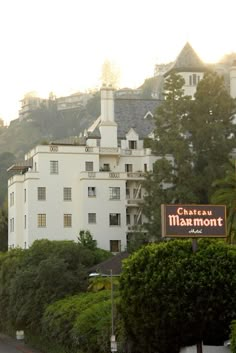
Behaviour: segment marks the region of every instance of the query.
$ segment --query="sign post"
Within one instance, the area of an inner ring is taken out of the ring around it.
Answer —
[[[226,223],[226,206],[222,205],[198,205],[192,204],[184,205],[176,204],[164,205],[161,206],[162,224],[162,237],[173,238],[192,238],[192,249],[194,253],[197,251],[197,238],[226,238],[227,234]],[[202,342],[197,342],[197,353],[202,353]]]

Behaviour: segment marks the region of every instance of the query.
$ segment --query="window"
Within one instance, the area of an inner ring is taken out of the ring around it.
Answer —
[[[121,222],[121,218],[119,213],[111,213],[109,216],[109,225],[112,226],[120,226]]]
[[[88,197],[96,197],[96,187],[88,187]]]
[[[96,222],[96,213],[88,213],[88,223],[91,224],[95,224]]]
[[[126,188],[126,199],[130,199],[130,189],[128,188]]]
[[[58,174],[59,172],[58,165],[58,161],[50,161],[50,174]]]
[[[38,227],[46,227],[46,214],[38,214]]]
[[[110,251],[113,252],[120,252],[121,248],[121,241],[119,240],[110,240]]]
[[[192,76],[190,74],[189,79],[189,85],[192,86]]]
[[[93,171],[93,162],[86,161],[85,164],[85,170],[88,171]]]
[[[112,200],[120,200],[120,187],[109,187],[109,199]]]
[[[126,225],[130,225],[131,221],[130,214],[126,214]]]
[[[14,192],[10,193],[10,206],[13,206],[14,204]]]
[[[72,215],[70,214],[64,214],[64,226],[65,228],[72,227]]]
[[[129,143],[129,149],[137,149],[137,141],[133,140],[128,141]]]
[[[10,232],[14,232],[14,218],[11,218],[10,221]]]
[[[70,187],[64,187],[63,191],[63,195],[64,201],[71,201],[72,199],[72,188]]]
[[[133,167],[132,169],[132,164],[125,164],[125,172],[132,172],[132,171]]]
[[[105,163],[104,162],[103,167],[100,168],[100,171],[110,171],[110,164],[106,163]]]
[[[145,162],[144,167],[144,172],[147,172],[147,164]]]
[[[46,200],[46,187],[38,187],[37,190],[38,196],[38,200],[42,201]]]

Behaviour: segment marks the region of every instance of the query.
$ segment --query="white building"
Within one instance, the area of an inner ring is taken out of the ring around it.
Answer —
[[[8,170],[17,173],[10,178],[8,183],[9,203],[9,248],[15,247],[28,248],[36,239],[65,240],[76,240],[80,230],[90,230],[99,247],[114,252],[126,250],[127,241],[132,235],[132,226],[143,222],[143,216],[140,209],[140,205],[144,191],[141,186],[145,171],[152,170],[152,165],[156,159],[148,148],[143,148],[143,140],[137,132],[139,127],[130,127],[118,144],[117,129],[114,111],[114,91],[110,88],[102,88],[101,93],[101,116],[90,130],[91,132],[88,138],[79,138],[69,141],[47,145],[40,145],[31,150],[25,157],[25,161],[12,166]],[[142,124],[148,123],[150,113],[148,106],[144,111]],[[100,130],[100,138],[96,138],[96,131]],[[126,123],[130,120],[127,115]]]

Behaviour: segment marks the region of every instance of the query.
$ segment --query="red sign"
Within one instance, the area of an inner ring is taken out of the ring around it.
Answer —
[[[227,237],[226,224],[226,207],[222,205],[180,205],[172,204],[170,205],[162,205],[162,237],[188,237],[192,238],[199,237]]]

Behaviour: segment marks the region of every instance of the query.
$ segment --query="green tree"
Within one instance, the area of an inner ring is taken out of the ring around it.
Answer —
[[[95,250],[97,247],[97,241],[93,239],[93,237],[90,231],[88,230],[81,230],[79,233],[78,241],[82,246],[91,250]]]
[[[86,266],[90,266],[94,263],[92,254],[74,242],[68,241],[53,241],[43,240],[34,242],[30,249],[24,250],[14,274],[9,284],[10,290],[8,301],[8,310],[12,326],[18,329],[25,329],[31,332],[36,332],[40,331],[40,327],[39,323],[46,305],[66,296],[78,293],[87,289],[87,279]]]
[[[146,226],[151,236],[160,237],[160,207],[162,203],[176,202],[177,203],[195,201],[192,189],[193,170],[192,163],[192,152],[189,147],[190,141],[190,137],[187,128],[187,118],[190,110],[191,100],[189,96],[184,96],[183,86],[184,82],[183,78],[179,75],[172,73],[166,81],[164,86],[165,92],[164,94],[165,98],[161,106],[157,109],[155,117],[155,138],[152,145],[153,152],[160,157],[154,165],[153,173],[148,173],[144,186],[147,192],[144,205],[143,212],[148,218],[148,222]]]
[[[161,233],[160,204],[165,203],[209,203],[211,195],[213,191],[212,184],[214,180],[223,176],[225,162],[236,143],[235,136],[235,128],[232,122],[235,103],[226,90],[223,80],[217,74],[207,73],[198,85],[194,101],[184,94],[183,89],[184,79],[179,75],[172,73],[165,83],[165,99],[162,105],[157,109],[155,117],[155,137],[152,148],[154,153],[159,157],[154,166],[153,172],[147,174],[144,186],[147,192],[143,209],[144,214],[148,217],[147,229],[152,237],[159,238]]]
[[[4,252],[8,250],[8,209],[7,200],[6,200],[3,205],[1,209],[0,207],[0,252]]]
[[[6,198],[7,198],[7,184],[9,176],[7,170],[15,161],[15,157],[12,153],[8,152],[5,152],[0,154],[0,181],[1,179],[0,188],[0,207],[2,207]]]
[[[192,102],[191,111],[188,121],[188,130],[191,136],[191,146],[193,153],[194,173],[197,182],[194,183],[195,193],[198,197],[200,203],[208,203],[213,190],[212,185],[213,181],[223,177],[225,172],[225,164],[232,150],[236,146],[235,125],[233,121],[235,109],[235,102],[229,94],[225,86],[223,78],[215,73],[209,71],[199,83],[196,91],[195,98]]]
[[[214,204],[219,204],[226,205],[227,211],[227,238],[229,243],[233,243],[236,239],[235,240],[236,234],[236,168],[235,161],[232,160],[227,163],[225,177],[221,179],[217,179],[213,184],[215,190],[211,198],[211,202]]]
[[[181,347],[195,344],[201,340],[206,344],[219,345],[229,338],[231,321],[236,318],[236,249],[229,246],[222,242],[206,240],[199,240],[198,245],[198,251],[193,253],[190,241],[173,240],[166,243],[150,244],[136,252],[125,261],[120,280],[120,291],[121,299],[120,308],[129,340],[134,352],[142,352],[177,353]]]

